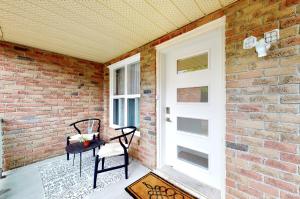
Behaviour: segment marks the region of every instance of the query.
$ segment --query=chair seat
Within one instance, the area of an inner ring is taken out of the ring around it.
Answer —
[[[135,129],[131,128],[124,128],[123,131],[124,133],[128,133],[132,131],[133,130]]]
[[[71,138],[68,140],[73,141],[80,141],[80,139],[82,136],[83,135],[89,140],[92,140],[94,135],[96,136],[94,137],[97,137],[99,133],[97,132],[93,132],[95,133],[86,134],[77,134],[69,137]]]
[[[120,143],[108,143],[101,147],[98,153],[99,157],[102,158],[116,156],[124,154],[124,150]],[[126,143],[125,146],[126,147],[127,147]]]

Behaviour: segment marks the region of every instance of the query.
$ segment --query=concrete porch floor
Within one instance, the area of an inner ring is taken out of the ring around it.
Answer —
[[[66,158],[66,156],[57,156],[59,157],[52,158],[39,162],[29,165],[12,170],[4,173],[7,178],[0,179],[0,199],[18,199],[22,198],[31,199],[44,199],[44,190],[41,177],[38,168],[39,165],[62,158]],[[102,190],[95,191],[86,197],[92,199],[100,198],[105,199],[116,199],[114,198],[130,199],[131,197],[125,192],[124,188],[133,182],[149,172],[149,169],[143,166],[136,161],[132,159],[129,166],[129,179],[127,180],[124,178],[114,184],[110,184]]]

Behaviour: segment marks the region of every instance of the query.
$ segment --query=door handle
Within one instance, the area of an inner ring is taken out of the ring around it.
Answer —
[[[170,118],[168,116],[166,119],[167,122],[172,122]]]
[[[170,114],[170,107],[166,107],[166,114]]]

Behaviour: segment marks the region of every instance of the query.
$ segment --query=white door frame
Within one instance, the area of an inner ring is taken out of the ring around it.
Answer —
[[[157,129],[156,127],[157,135],[157,160],[156,164],[158,169],[164,166],[164,149],[163,145],[165,140],[165,135],[163,134],[165,127],[165,122],[164,118],[165,110],[161,108],[165,106],[165,90],[163,89],[165,86],[165,58],[164,53],[174,45],[180,43],[184,41],[203,34],[213,30],[217,28],[223,28],[224,32],[222,40],[223,40],[222,46],[223,56],[219,58],[222,59],[222,66],[223,80],[222,78],[223,86],[223,91],[222,96],[224,103],[224,110],[220,110],[220,114],[223,114],[224,118],[222,129],[224,129],[220,139],[224,143],[221,147],[222,161],[221,159],[222,164],[221,168],[223,169],[222,175],[223,181],[222,185],[221,194],[222,198],[225,198],[225,179],[226,175],[225,152],[225,144],[226,122],[226,111],[225,107],[226,103],[225,77],[225,22],[226,18],[225,16],[204,25],[174,38],[157,46],[156,47],[156,78],[157,82],[156,91],[157,94],[156,99],[156,105]]]

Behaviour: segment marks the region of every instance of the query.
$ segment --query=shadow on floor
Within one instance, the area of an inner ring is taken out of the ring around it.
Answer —
[[[1,189],[0,192],[0,197],[11,190],[12,189]]]
[[[1,189],[0,194],[0,199],[18,199],[22,198],[31,199],[50,199],[45,192],[45,188],[41,178],[40,167],[51,162],[63,161],[67,161],[65,156],[60,156],[26,166],[9,171],[5,172],[6,178],[0,180],[0,185]],[[124,188],[136,180],[148,173],[149,169],[146,168],[136,161],[132,160],[129,166],[129,179],[121,178],[117,183],[113,183],[107,186],[101,190],[97,190],[89,194],[85,194],[85,198],[92,199],[100,198],[105,199],[115,199],[119,198],[126,199],[132,198],[125,192]],[[90,152],[83,155],[91,156]],[[102,176],[99,174],[98,178]],[[79,165],[75,165],[75,167]],[[79,170],[79,168],[75,168]],[[92,187],[92,180],[91,185]]]

